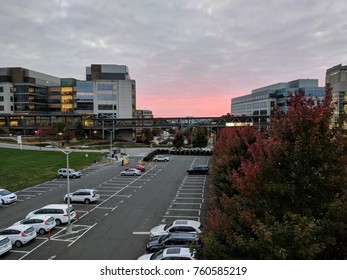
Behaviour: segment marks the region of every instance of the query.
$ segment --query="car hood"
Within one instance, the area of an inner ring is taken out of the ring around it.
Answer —
[[[153,254],[146,254],[141,256],[137,259],[140,260],[150,260],[150,259]]]
[[[162,235],[167,233],[164,229],[165,225],[166,226],[165,224],[160,224],[162,225],[159,225],[151,229],[150,234],[151,236],[155,236]]]
[[[147,244],[147,248],[155,246],[153,247],[155,247],[160,245],[159,240],[159,238],[162,236],[157,236],[150,238],[150,239]]]

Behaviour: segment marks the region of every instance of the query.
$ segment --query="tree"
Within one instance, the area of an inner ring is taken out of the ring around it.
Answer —
[[[203,237],[204,243],[200,258],[217,259],[344,259],[347,255],[347,207],[346,192],[347,188],[346,171],[346,143],[331,125],[330,121],[333,111],[331,103],[331,90],[328,86],[324,102],[319,103],[300,94],[292,97],[288,105],[288,111],[284,114],[276,110],[271,126],[269,138],[256,137],[254,142],[247,143],[238,164],[231,168],[227,168],[223,175],[228,181],[232,192],[224,191],[227,186],[222,186],[222,190],[208,215],[207,224]],[[214,189],[221,187],[215,181],[215,169],[212,168]],[[240,140],[236,133],[230,142],[236,142],[235,148]],[[215,151],[212,162],[217,161]]]
[[[194,134],[195,132],[195,137],[193,141],[192,140],[193,147],[199,147],[201,148],[206,147],[207,143],[208,143],[208,139],[207,138],[205,129],[200,128],[196,128]]]
[[[147,128],[145,129],[144,129],[142,134],[141,137],[141,141],[144,143],[149,144],[153,139],[153,137],[152,130]]]
[[[84,138],[85,134],[84,129],[82,122],[81,123],[80,121],[76,123],[75,128],[75,133],[78,138]]]
[[[184,137],[181,131],[178,131],[175,135],[175,137],[173,141],[173,145],[177,148],[183,147],[184,143]]]

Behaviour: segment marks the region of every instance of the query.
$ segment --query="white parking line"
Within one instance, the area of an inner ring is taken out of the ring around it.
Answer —
[[[131,234],[138,235],[148,235],[151,233],[149,232],[134,232]]]

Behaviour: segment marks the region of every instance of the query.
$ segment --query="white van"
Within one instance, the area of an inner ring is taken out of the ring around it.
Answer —
[[[38,209],[31,212],[26,216],[26,219],[30,218],[36,215],[46,215],[53,216],[56,222],[57,227],[58,226],[63,223],[67,223],[68,221],[68,213],[70,212],[70,221],[74,220],[76,218],[76,214],[75,210],[72,205],[71,207],[70,205],[70,210],[69,212],[68,209],[68,205],[66,204],[50,204]]]

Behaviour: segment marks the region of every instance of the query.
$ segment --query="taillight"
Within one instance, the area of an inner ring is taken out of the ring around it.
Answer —
[[[24,237],[26,236],[25,232],[21,232],[21,236]]]

